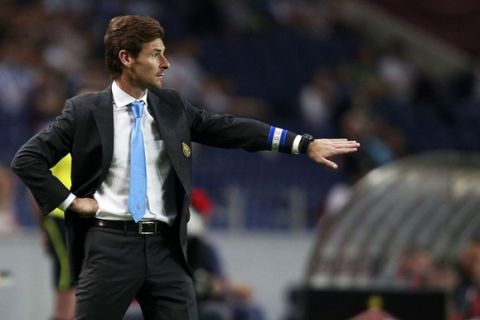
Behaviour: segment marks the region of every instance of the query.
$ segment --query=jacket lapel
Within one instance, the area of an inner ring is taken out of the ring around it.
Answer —
[[[182,107],[175,104],[165,98],[160,92],[156,91],[153,93],[150,89],[147,99],[149,110],[155,120],[157,127],[164,142],[165,149],[176,172],[185,189],[189,191],[191,182],[190,166],[187,161],[183,158],[182,147],[182,142],[178,134],[184,130],[186,124],[181,122],[182,120]]]
[[[186,191],[190,189],[191,182],[190,165],[185,160],[182,151],[182,142],[190,143],[190,141],[183,141],[179,138],[178,133],[185,129],[186,124],[181,123],[182,115],[182,108],[168,100],[160,92],[156,91],[153,94],[150,90],[147,99],[149,111],[153,117],[165,145],[165,149],[176,172]],[[100,181],[104,181],[112,160],[113,152],[114,127],[113,120],[113,98],[111,90],[111,85],[99,93],[96,103],[96,109],[93,110],[93,114],[98,130],[102,147],[102,160],[101,177]]]
[[[111,163],[113,152],[113,144],[114,140],[113,131],[113,100],[111,86],[106,88],[106,89],[99,93],[96,103],[96,109],[93,110],[93,114],[98,130],[102,147],[102,156],[101,181],[104,180]]]

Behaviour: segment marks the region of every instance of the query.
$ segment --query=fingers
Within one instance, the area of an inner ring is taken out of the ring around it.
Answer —
[[[320,152],[319,151],[319,155],[324,157],[328,157],[345,154],[356,152],[359,149],[356,147],[329,147],[331,148],[326,148]]]
[[[355,147],[351,147],[347,148],[338,148],[332,151],[335,152],[331,155],[338,155],[343,154],[356,152],[359,149]]]
[[[349,153],[357,151],[360,145],[357,141],[353,141],[330,139],[326,140],[327,139],[323,139],[318,141],[316,145],[316,151],[325,152],[324,156],[336,155],[338,154]]]
[[[330,160],[325,157],[318,155],[312,155],[310,158],[314,161],[319,164],[321,164],[333,169],[337,169],[338,167],[338,165],[334,162]]]
[[[324,159],[323,165],[324,164],[328,167],[332,168],[333,169],[337,169],[338,167],[338,165],[334,162],[325,158]]]
[[[330,146],[329,150],[328,150],[330,154],[326,156],[345,154],[346,153],[351,153],[357,151],[360,145],[357,141],[353,141],[344,139],[331,139],[328,141],[326,141],[326,144]]]
[[[73,211],[77,212],[81,218],[87,218],[95,216],[96,212],[98,209],[98,204],[96,200],[91,198],[76,198],[73,202],[70,208]]]
[[[329,144],[339,147],[358,147],[361,145],[356,141],[345,140],[337,141],[333,140],[335,141],[328,141]]]
[[[339,139],[317,139],[309,145],[309,148],[307,153],[311,159],[318,163],[322,164],[328,167],[333,169],[337,169],[338,165],[334,162],[326,158],[338,155],[346,154],[356,152],[360,146],[360,145],[357,141],[341,138]]]

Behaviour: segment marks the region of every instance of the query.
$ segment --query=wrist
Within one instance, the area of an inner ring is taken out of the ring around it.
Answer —
[[[298,150],[300,154],[306,154],[308,150],[309,145],[314,141],[314,139],[312,135],[306,133],[302,135],[299,143]]]
[[[71,192],[68,196],[58,207],[60,209],[63,211],[64,211],[67,209],[71,209],[71,207],[76,198],[77,197],[73,194]]]

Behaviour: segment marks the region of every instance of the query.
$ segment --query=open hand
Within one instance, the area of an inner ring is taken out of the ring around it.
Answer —
[[[360,146],[359,142],[345,139],[316,139],[310,143],[307,150],[307,154],[312,160],[316,162],[327,166],[331,168],[335,169],[339,166],[336,163],[326,158],[338,155],[349,153],[356,152]]]

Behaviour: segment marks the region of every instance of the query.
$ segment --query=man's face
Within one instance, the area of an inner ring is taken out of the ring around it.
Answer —
[[[150,88],[162,88],[162,82],[166,69],[168,69],[170,65],[164,54],[165,54],[165,47],[163,42],[161,39],[157,39],[150,42],[143,44],[143,48],[137,57],[133,59],[133,62],[130,71],[130,79],[133,83],[136,86],[143,89]]]

